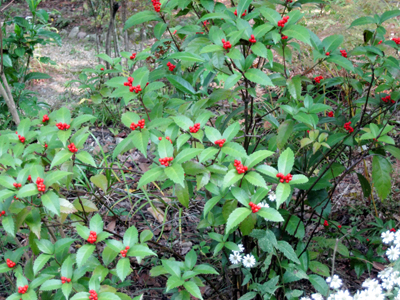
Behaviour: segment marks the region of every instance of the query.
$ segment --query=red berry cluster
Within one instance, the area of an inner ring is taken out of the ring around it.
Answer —
[[[293,3],[293,0],[286,0],[287,3]]]
[[[250,39],[249,40],[250,43],[256,43],[256,40],[253,34],[252,34]]]
[[[128,78],[126,83],[125,81],[123,85],[126,86],[132,87],[132,83],[134,79],[135,78],[129,77]]]
[[[314,78],[314,80],[317,81],[315,82],[319,84],[321,80],[325,79],[322,77],[324,76],[318,76]]]
[[[136,53],[132,53],[132,55],[130,57],[131,61],[132,60],[136,58]]]
[[[396,229],[395,228],[391,228],[390,231],[391,232],[396,232]]]
[[[97,295],[96,291],[92,290],[89,290],[90,296],[89,295],[89,300],[96,300],[98,299],[98,295]]]
[[[19,200],[19,198],[15,196],[14,197],[15,200]],[[1,212],[0,214],[1,216]]]
[[[173,143],[169,136],[167,136],[166,139],[170,141],[171,145]],[[157,138],[159,139],[160,142],[162,139],[162,137]]]
[[[121,250],[120,252],[122,256],[122,257],[126,257],[126,255],[130,247],[128,246],[126,246],[125,250]]]
[[[330,55],[330,52],[326,52],[325,55],[328,56]]]
[[[400,38],[393,38],[392,41],[393,41],[398,45],[400,45]]]
[[[18,293],[23,294],[25,294],[26,293],[28,289],[28,285],[26,285],[22,287],[18,287]]]
[[[243,12],[241,16],[244,17],[246,15],[247,9],[244,11],[244,14]],[[235,15],[236,17],[237,15],[237,11],[236,9],[234,13]]]
[[[30,181],[32,180],[31,175],[28,175],[28,176],[27,180]]]
[[[8,268],[12,268],[17,264],[15,263],[9,259],[8,260],[7,258],[6,263],[8,267]]]
[[[45,192],[46,186],[43,184],[44,180],[45,179],[43,179],[39,177],[38,177],[36,181],[38,191],[41,192]]]
[[[216,141],[213,143],[217,145],[221,148],[222,148],[224,143],[225,143],[226,139],[221,139]]]
[[[282,40],[287,40],[288,38],[288,36],[282,35],[281,36]]]
[[[67,283],[71,282],[71,279],[69,278],[63,277],[62,275],[61,279],[62,283],[63,284],[67,282],[69,282]]]
[[[286,176],[281,173],[279,173],[275,176],[278,178],[280,178],[280,182],[283,183],[285,182],[288,183],[292,180],[292,175],[290,173],[286,175]]]
[[[45,114],[42,119],[43,124],[44,123],[50,120],[49,119],[49,118],[47,114]]]
[[[59,122],[61,123],[56,123],[57,128],[60,130],[68,130],[70,127],[71,126],[65,123],[63,123]]]
[[[382,97],[382,101],[385,101],[383,102],[388,103],[390,100],[391,103],[395,103],[395,101],[391,99],[391,95],[387,95],[389,96]]]
[[[383,41],[381,39],[378,43],[378,45],[382,44]]]
[[[131,130],[134,130],[139,127],[142,129],[143,129],[145,125],[145,121],[143,118],[141,121],[140,119],[136,125],[134,122],[133,122],[130,127]]]
[[[71,144],[67,146],[70,152],[75,153],[78,151],[78,150],[74,144],[75,143],[71,143]]]
[[[282,27],[282,29],[287,22],[289,18],[289,16],[285,16],[284,18],[283,16],[283,19],[278,21],[277,25],[279,26],[277,27]]]
[[[332,111],[328,112],[328,117],[332,117],[330,118],[334,117],[334,113],[335,112]]]
[[[205,27],[210,24],[208,20],[207,20],[203,22],[204,27]]]
[[[168,62],[167,65],[169,67],[169,71],[173,72],[172,71],[176,68],[176,65],[174,65],[170,62]]]
[[[347,58],[347,54],[346,50],[340,50],[341,55],[346,58]]]
[[[173,161],[173,157],[166,157],[164,158],[160,158],[159,161],[161,164],[162,165],[166,166],[167,167],[169,166],[169,162]]]
[[[326,227],[329,226],[328,222],[329,221],[325,220],[323,225]]]
[[[13,183],[13,186],[18,189],[19,188],[23,185],[20,183]]]
[[[351,133],[355,130],[350,126],[351,122],[350,120],[349,122],[348,122],[344,124],[344,128],[350,133]]]
[[[19,136],[17,130],[16,133],[17,134],[19,139],[21,143],[24,143],[25,141],[25,137],[24,137],[20,135]]]
[[[238,174],[242,174],[246,172],[248,169],[248,167],[247,166],[243,166],[243,165],[239,160],[235,160],[234,162],[234,166],[235,166],[238,173]]]
[[[159,0],[152,0],[152,3],[154,8],[156,12],[160,12],[161,6],[161,4]]]
[[[225,41],[225,39],[222,39],[223,47],[226,51],[227,50],[231,48],[232,47],[230,42],[229,41]]]
[[[90,234],[87,241],[92,244],[95,242],[96,242],[97,238],[97,235],[95,231],[90,231]]]
[[[200,127],[200,123],[196,123],[196,124],[193,125],[195,126],[190,126],[189,129],[191,133],[197,133],[199,131]]]
[[[104,71],[104,68],[100,68],[101,71]]]
[[[140,93],[138,92],[142,91],[142,89],[140,85],[135,86],[137,87],[132,86],[129,88],[130,92],[134,92],[133,91],[136,93]]]
[[[262,207],[255,204],[252,202],[249,203],[249,204],[251,208],[253,213],[257,213],[261,208]]]

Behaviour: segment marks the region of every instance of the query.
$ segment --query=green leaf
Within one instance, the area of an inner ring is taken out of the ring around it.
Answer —
[[[246,157],[247,155],[245,149],[240,144],[233,142],[227,142],[229,143],[225,143],[221,149],[222,152],[228,155],[233,157],[238,158]]]
[[[2,217],[2,219],[1,219],[4,230],[13,237],[15,237],[15,225],[14,220],[11,215],[10,216]]]
[[[362,174],[358,173],[357,174],[357,175],[361,185],[364,197],[366,197],[366,198],[370,196],[372,191],[371,186],[369,182]]]
[[[226,227],[226,233],[228,233],[234,228],[240,224],[244,219],[252,213],[250,209],[248,208],[243,207],[239,208],[236,208],[229,216]]]
[[[129,246],[132,247],[136,244],[138,243],[138,231],[136,227],[134,226],[130,226],[126,231],[123,238],[123,242],[125,246]],[[120,250],[122,250],[121,248]]]
[[[400,149],[396,147],[388,145],[387,145],[383,148],[387,151],[397,159],[400,160]]]
[[[61,267],[61,276],[63,276],[68,278],[72,278],[73,272],[73,265],[70,254],[64,261]]]
[[[166,30],[167,28],[167,24],[163,22],[158,22],[154,28],[154,35],[156,38],[156,39],[160,40],[162,36]]]
[[[162,23],[162,19],[159,16],[155,11],[149,11],[145,10],[147,11],[142,11],[138,13],[133,15],[125,22],[124,29],[125,30],[133,26],[144,23],[144,22],[153,21],[161,21]]]
[[[317,261],[310,261],[309,266],[310,270],[315,273],[322,276],[327,277],[331,276],[330,275],[330,272],[329,267]]]
[[[199,162],[202,163],[210,159],[213,159],[218,152],[219,150],[215,148],[210,147],[202,151],[199,157]]]
[[[290,26],[285,26],[283,32],[282,30],[282,34],[287,36],[298,40],[309,45],[311,45],[310,39],[310,35],[309,31],[305,27],[298,25],[288,25]]]
[[[110,292],[102,292],[98,294],[98,300],[121,300],[121,298],[114,293]]]
[[[199,288],[193,281],[188,281],[183,284],[183,285],[186,290],[193,296],[196,298],[201,299],[203,299]]]
[[[331,55],[326,61],[334,63],[350,71],[354,71],[354,67],[352,63],[346,58],[338,55]]]
[[[310,275],[309,276],[309,280],[313,286],[316,290],[318,292],[324,296],[328,296],[329,292],[329,287],[326,282],[323,278],[317,275],[312,274]]]
[[[0,185],[6,188],[10,189],[14,189],[16,188],[12,185],[16,182],[14,178],[7,176],[0,176]]]
[[[290,173],[293,167],[294,163],[294,155],[293,151],[289,148],[288,148],[284,151],[283,151],[279,157],[278,162],[278,171],[284,175],[286,175]]]
[[[172,157],[173,155],[173,147],[170,141],[166,139],[162,139],[159,143],[158,145],[158,149],[159,157],[161,158]]]
[[[176,88],[181,91],[188,94],[195,95],[196,93],[191,84],[180,76],[172,75],[167,75],[166,77],[169,82]]]
[[[390,194],[391,190],[391,179],[392,167],[388,160],[384,157],[378,155],[374,155],[372,162],[372,177],[374,184],[374,186],[380,198],[383,200]]]
[[[92,156],[86,151],[81,151],[76,154],[76,158],[80,160],[82,162],[86,164],[90,165],[94,167],[96,167],[96,164]]]
[[[135,147],[147,158],[147,148],[150,137],[150,134],[148,129],[145,128],[140,131],[136,131],[133,136],[132,142]]]
[[[181,276],[181,272],[179,262],[170,260],[162,260],[162,266],[172,275],[180,278]]]
[[[300,75],[297,75],[292,78],[287,80],[287,86],[290,93],[294,99],[298,100],[300,99],[302,87],[301,86],[301,79]]]
[[[243,76],[239,73],[234,73],[234,74],[228,77],[225,81],[224,89],[231,89],[242,77]]]
[[[60,201],[58,196],[52,191],[48,191],[40,197],[43,205],[50,211],[59,216],[60,214]]]
[[[60,151],[54,156],[54,157],[51,164],[50,169],[51,169],[55,166],[57,166],[65,162],[70,159],[73,155],[73,153],[68,150],[64,149]]]
[[[189,204],[189,200],[190,200],[188,187],[186,183],[185,181],[185,184],[183,188],[180,184],[176,184],[175,187],[175,192],[179,202],[185,207],[188,208]]]
[[[37,79],[47,79],[51,78],[51,76],[47,74],[39,72],[30,72],[25,76],[24,81],[26,82],[30,80]]]
[[[71,298],[69,299],[71,300],[87,300],[89,298],[90,294],[87,292],[80,292],[76,294]]]
[[[374,24],[375,22],[374,18],[369,16],[365,16],[367,17],[361,17],[357,19],[352,22],[349,28],[356,26],[358,26],[370,24]]]
[[[277,25],[277,23],[281,18],[280,14],[274,9],[263,7],[260,10],[263,16],[271,23],[275,26]]]
[[[291,191],[291,188],[289,184],[287,183],[279,183],[276,189],[276,201],[277,209],[279,208],[282,203],[286,201],[286,200],[289,196]]]
[[[221,133],[216,129],[213,127],[205,126],[205,132],[206,136],[209,140],[210,142],[214,143],[216,140],[220,140],[222,137]]]
[[[95,249],[95,245],[92,245],[86,244],[84,245],[78,249],[76,257],[77,266],[80,267],[85,263],[86,263],[88,259],[93,253]]]
[[[272,208],[267,208],[263,207],[256,213],[259,215],[262,217],[263,217],[270,221],[276,222],[280,222],[284,221],[284,220],[280,213],[276,210]]]
[[[98,235],[99,234],[103,231],[104,223],[100,214],[95,214],[91,219],[89,225],[89,227],[91,231],[95,231]]]
[[[251,49],[255,55],[265,58],[268,58],[268,50],[264,44],[260,42],[257,42],[251,46]],[[265,25],[267,25],[266,23]]]
[[[40,288],[41,291],[46,291],[55,290],[61,288],[62,284],[61,280],[57,279],[52,279],[43,283]]]
[[[219,274],[212,266],[204,264],[201,264],[194,267],[193,271],[199,274],[213,274],[217,275]]]
[[[300,262],[295,252],[292,247],[288,242],[284,241],[278,241],[278,250],[282,252],[286,258],[298,264],[300,264]]]
[[[140,188],[145,185],[149,183],[157,180],[164,172],[164,168],[160,167],[157,167],[153,168],[144,173],[144,174],[140,179],[138,184],[138,188]]]
[[[74,284],[70,283],[64,283],[61,288],[62,292],[67,300],[68,300],[69,296],[72,291],[72,285]]]
[[[178,115],[180,116],[173,117],[173,121],[174,120],[176,125],[177,125],[185,131],[189,131],[189,127],[192,127],[194,124],[194,122],[190,119],[187,117],[183,115]]]
[[[294,125],[294,121],[292,120],[287,120],[281,124],[278,129],[277,141],[277,145],[279,149],[282,149],[285,145],[287,142],[293,131]]]
[[[170,290],[180,286],[184,284],[182,283],[186,282],[179,277],[175,276],[172,276],[168,278],[167,283],[167,287],[166,292],[170,291]]]
[[[209,212],[222,198],[221,196],[216,196],[208,200],[207,201],[204,207],[204,216],[206,217]]]
[[[17,196],[19,198],[23,198],[35,195],[36,195],[40,192],[38,192],[36,184],[32,184],[34,183],[25,185],[18,191]]]
[[[221,45],[217,45],[213,44],[212,45],[208,45],[202,48],[201,47],[200,54],[206,53],[210,53],[210,52],[214,53],[219,51],[223,51],[225,50]]]
[[[296,174],[292,176],[292,180],[288,183],[291,185],[296,184],[300,184],[308,182],[308,178],[307,177],[303,175]]]
[[[40,271],[52,256],[53,255],[44,254],[40,254],[36,259],[33,266],[33,271],[35,275]]]
[[[268,86],[274,86],[271,80],[268,76],[268,75],[258,69],[250,69],[244,74],[246,78],[253,82],[257,83],[261,85]]]
[[[52,171],[47,173],[44,179],[44,184],[50,186],[54,183],[55,183],[64,178],[68,176],[73,174],[72,172],[60,171],[56,170],[58,171]]]
[[[125,257],[120,259],[117,264],[116,269],[117,274],[121,281],[123,282],[125,279],[132,271],[130,265],[130,259]]]
[[[222,138],[225,138],[226,140],[226,142],[230,142],[238,133],[240,130],[240,126],[239,122],[235,122],[227,128],[225,130],[222,136]]]
[[[43,252],[50,255],[54,254],[55,248],[55,246],[48,240],[43,239],[39,240],[35,240],[36,244],[41,252]]]
[[[200,56],[196,54],[189,52],[177,52],[172,54],[167,58],[174,59],[179,59],[184,61],[197,62],[202,62],[206,61]]]
[[[92,176],[90,179],[91,182],[97,187],[101,189],[105,192],[108,190],[108,181],[106,176],[102,174],[97,174],[99,175]]]
[[[246,10],[248,10],[249,6],[252,2],[252,0],[240,0],[238,4],[237,11],[237,15],[239,19],[245,11]]]
[[[203,150],[204,149],[192,148],[188,148],[183,150],[175,157],[175,158],[173,162],[174,164],[176,163],[180,164],[185,162],[195,157],[200,154]]]
[[[382,14],[380,18],[380,23],[386,22],[385,21],[395,17],[400,16],[400,10],[393,10],[391,11],[387,11]]]
[[[179,184],[183,187],[184,187],[184,171],[181,165],[176,163],[173,163],[172,166],[166,167],[164,170],[165,175],[174,182],[174,183]]]
[[[256,172],[252,171],[246,173],[244,177],[249,184],[260,187],[267,188],[266,184],[262,176]]]
[[[238,174],[236,169],[231,169],[224,177],[223,184],[222,188],[223,190],[231,186],[240,180],[243,176],[243,174]]]
[[[249,169],[261,162],[268,157],[274,154],[274,152],[266,150],[260,150],[258,151],[257,151],[248,156],[246,160],[245,161],[245,167],[246,165]]]
[[[126,127],[130,128],[131,124],[133,123],[137,123],[140,119],[139,115],[133,112],[127,112],[121,115],[121,121]],[[126,80],[124,77],[124,81]]]

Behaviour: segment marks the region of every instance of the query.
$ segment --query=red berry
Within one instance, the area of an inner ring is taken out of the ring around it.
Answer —
[[[102,71],[104,71],[104,68],[99,69]]]

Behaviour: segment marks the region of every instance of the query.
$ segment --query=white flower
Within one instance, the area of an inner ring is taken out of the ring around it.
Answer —
[[[268,196],[268,199],[273,202],[274,201],[276,200],[276,196],[275,193],[271,192],[270,193]]]
[[[233,251],[233,254],[230,254],[229,259],[232,264],[239,264],[241,262],[242,258],[240,254],[241,253],[237,251]]]
[[[382,284],[382,286],[385,290],[389,291],[393,289],[394,285],[394,281],[387,279],[389,280],[385,280]]]
[[[269,208],[269,205],[264,201],[258,204],[261,208],[266,207],[264,208]]]
[[[244,255],[242,262],[244,267],[249,268],[251,268],[255,266],[256,262],[255,257],[253,255],[249,254],[248,253],[245,257]]]
[[[300,300],[311,300],[311,298],[307,297],[304,297],[300,298]]]
[[[319,293],[315,293],[317,294],[312,294],[311,297],[313,300],[324,300],[323,296]]]
[[[326,282],[330,284],[330,288],[335,289],[339,289],[342,285],[342,281],[339,277],[338,275],[333,275],[333,277],[328,277],[326,280]]]
[[[350,294],[348,290],[342,290],[337,292],[334,299],[337,300],[352,300],[353,298]]]
[[[389,248],[386,252],[386,254],[389,259],[389,260],[394,261],[398,259],[400,255],[400,250],[397,248],[393,246]]]
[[[400,246],[400,230],[399,230],[395,232],[394,235],[394,243],[396,246]]]
[[[375,279],[373,279],[367,278],[369,279],[366,279],[362,285],[362,287],[370,289],[375,289],[379,287],[380,287],[380,286],[379,282]]]
[[[238,244],[239,251],[237,252],[241,253],[245,250],[244,246],[242,244]]]
[[[388,278],[391,274],[393,270],[393,268],[391,267],[389,267],[383,270],[384,271],[379,272],[378,277],[383,280],[383,279]]]
[[[388,244],[394,240],[394,236],[395,237],[393,232],[387,231],[381,234],[382,241],[384,244]]]

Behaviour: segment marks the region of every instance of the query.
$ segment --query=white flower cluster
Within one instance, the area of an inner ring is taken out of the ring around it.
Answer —
[[[244,248],[242,244],[238,244],[239,250],[240,251],[234,251],[232,252],[234,253],[230,254],[229,259],[232,264],[238,264],[242,263],[244,267],[249,268],[251,268],[255,266],[256,262],[255,257],[251,254],[244,255],[243,253],[245,249]]]
[[[390,266],[379,273],[378,276],[379,280],[367,278],[361,286],[365,289],[357,291],[357,293],[352,296],[348,290],[339,290],[342,285],[342,281],[337,274],[327,278],[326,281],[329,285],[330,288],[334,290],[326,300],[384,300],[389,299],[396,300],[400,300],[400,272],[395,270]],[[386,252],[388,259],[393,262],[397,260],[400,256],[400,231],[396,232],[392,229],[381,234],[382,242],[390,246],[390,247]],[[299,300],[324,300],[324,297],[320,294],[314,294],[309,297],[303,297]]]

